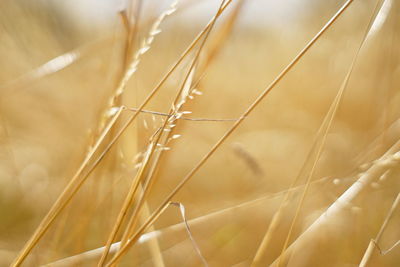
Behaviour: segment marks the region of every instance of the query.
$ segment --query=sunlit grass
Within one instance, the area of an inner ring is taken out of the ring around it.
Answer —
[[[1,165],[2,198],[0,204],[2,215],[1,264],[36,266],[111,266],[114,262],[124,266],[266,266],[358,266],[363,258],[363,266],[396,266],[400,261],[398,252],[398,191],[399,134],[398,51],[399,32],[397,3],[390,1],[339,1],[335,4],[315,3],[295,28],[246,24],[240,19],[255,7],[244,1],[219,1],[203,26],[186,24],[181,15],[197,6],[190,2],[167,2],[157,13],[144,8],[141,1],[133,1],[116,16],[113,27],[88,33],[74,28],[49,6],[35,6],[7,1],[3,2],[1,58],[4,63],[0,73]],[[71,42],[63,41],[70,35]]]

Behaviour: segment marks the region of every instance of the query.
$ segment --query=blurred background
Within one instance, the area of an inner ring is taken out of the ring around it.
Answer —
[[[312,182],[291,236],[291,243],[317,218],[378,158],[399,139],[400,5],[398,1],[355,0],[352,4],[185,186],[173,199],[184,205],[193,236],[209,266],[250,266],[273,215],[296,177],[295,189],[263,260],[263,266],[270,264],[279,256],[312,164],[307,156],[315,140],[322,140],[317,133],[347,73],[352,72],[312,177]],[[0,7],[0,266],[8,266],[29,238],[74,174],[95,140],[126,63],[126,30],[122,11],[135,7],[135,28],[131,46],[131,56],[147,37],[152,25],[173,1],[103,1],[2,0]],[[186,102],[184,109],[192,112],[184,117],[204,120],[181,120],[174,130],[181,138],[173,140],[158,165],[155,175],[156,180],[146,200],[148,210],[153,211],[180,181],[211,148],[243,112],[337,11],[345,2],[341,0],[288,0],[282,1],[234,0],[218,20],[200,57],[197,90],[203,93]],[[158,114],[142,113],[95,170],[29,256],[24,266],[38,266],[103,246],[114,224],[149,140],[166,117]],[[372,185],[348,210],[349,214],[338,219],[296,262],[288,262],[287,266],[358,266],[371,238],[375,237],[399,189],[398,167],[392,167],[386,179]],[[115,105],[137,108],[217,11],[221,1],[211,0],[181,0],[174,13],[164,19],[149,49],[140,59],[138,67]],[[202,261],[196,252],[185,228],[178,208],[171,207],[154,223],[159,235],[136,244],[120,263],[124,266],[202,266]],[[167,113],[191,63],[189,58],[184,60],[144,110]],[[382,248],[388,248],[400,238],[400,214],[397,208],[381,241]],[[384,255],[375,254],[371,266],[399,266],[399,247]],[[69,266],[93,266],[97,259],[92,258]],[[115,127],[119,128],[132,112],[124,111]],[[353,69],[351,63],[363,41]]]

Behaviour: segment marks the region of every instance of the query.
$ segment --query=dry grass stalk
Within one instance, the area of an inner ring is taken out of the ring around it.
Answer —
[[[121,114],[123,108],[119,108],[103,131],[94,146],[89,152],[86,156],[84,160],[72,179],[65,188],[50,210],[39,225],[36,230],[32,236],[28,241],[18,256],[13,263],[12,266],[19,266],[24,260],[33,248],[48,229],[57,217],[58,215],[65,207],[69,202],[80,187],[84,182],[87,176],[82,177],[80,176],[86,166],[102,142]]]
[[[289,188],[290,189],[294,187],[307,170],[308,163],[312,161],[312,166],[304,187],[302,200],[300,200],[300,204],[304,198],[304,193],[312,182],[311,178],[312,178],[319,158],[320,158],[327,134],[332,124],[334,116],[344,92],[345,86],[342,86],[338,92],[329,109],[318,131],[314,142],[299,173],[292,182]],[[252,262],[253,266],[261,264],[262,259],[269,245],[272,240],[272,236],[281,221],[284,210],[284,208],[288,206],[291,194],[291,190],[288,190],[278,209],[274,215],[259,247]],[[284,246],[284,250],[286,246],[293,226],[293,222],[289,231]],[[298,214],[299,210],[298,208],[293,221],[294,221]],[[310,160],[314,157],[314,160]]]
[[[207,260],[205,258],[202,254],[200,249],[194,238],[190,229],[190,227],[186,217],[186,213],[185,208],[183,204],[178,202],[171,202],[171,204],[177,206],[179,209],[182,217],[183,223],[189,236],[189,238],[197,254],[201,260],[204,266],[208,266]]]
[[[385,230],[387,225],[392,217],[394,212],[399,205],[400,203],[400,193],[399,193],[393,203],[377,235],[373,240],[372,238],[365,253],[361,261],[359,266],[362,267],[366,267],[368,264],[373,254],[375,247],[379,248],[378,244]],[[385,253],[381,253],[383,252],[379,249],[381,254],[387,254]],[[392,248],[396,246],[396,244],[392,247]],[[389,251],[391,250],[390,248]]]
[[[134,199],[135,193],[136,193],[140,183],[140,179],[141,179],[146,166],[151,156],[153,149],[154,143],[150,143],[150,144],[144,158],[142,165],[133,180],[129,191],[122,206],[121,210],[107,241],[102,257],[101,257],[98,266],[102,266],[106,260],[110,248],[119,230],[124,219],[127,214],[129,208],[132,204]]]
[[[381,176],[389,169],[398,164],[399,160],[400,141],[398,141],[378,160],[374,162],[374,164],[350,187],[304,232],[291,244],[279,258],[275,260],[271,266],[278,266],[279,262],[288,260],[288,256],[297,251],[307,246],[319,233],[323,232],[325,227],[332,221],[340,217],[349,205],[360,195],[361,195],[370,184]]]
[[[328,133],[331,128],[333,121],[344,93],[348,86],[349,81],[352,74],[360,53],[370,33],[373,24],[377,16],[382,5],[383,1],[377,1],[376,5],[373,11],[359,46],[355,54],[342,84],[334,101],[331,106],[326,118],[325,117],[324,122],[327,121],[326,127],[323,125],[320,127],[324,128],[321,142],[318,147],[316,155],[311,169],[306,182],[306,185],[299,203],[296,209],[296,211],[291,223],[285,242],[283,246],[281,254],[285,251],[289,243],[293,230],[306,196],[308,192],[309,186],[311,182],[315,172],[316,167],[321,155],[323,148],[325,144]],[[278,262],[278,266],[280,266],[280,262]]]

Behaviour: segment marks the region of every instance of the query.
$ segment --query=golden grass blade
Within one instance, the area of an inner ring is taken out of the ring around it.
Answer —
[[[349,68],[336,97],[334,101],[331,106],[326,119],[327,123],[326,127],[320,126],[324,128],[321,142],[318,147],[316,155],[311,169],[306,182],[306,185],[299,203],[296,209],[296,211],[291,223],[288,233],[283,246],[281,254],[285,251],[289,243],[294,227],[299,215],[304,202],[306,196],[308,192],[309,185],[314,175],[315,170],[325,144],[328,133],[331,127],[338,108],[341,101],[344,93],[347,88],[348,83],[352,74],[360,53],[371,30],[371,28],[379,12],[379,7],[382,6],[382,1],[377,1],[376,5],[373,11],[359,46],[353,58]],[[278,267],[281,265],[280,260],[278,263]],[[278,258],[281,260],[281,257]]]
[[[165,119],[163,124],[159,131],[159,134],[157,138],[156,143],[161,145],[161,147],[166,147],[169,138],[173,132],[173,129],[165,134],[163,138],[163,142],[160,142],[165,128],[170,124],[175,122],[173,121],[178,121],[178,117],[180,118],[183,114],[180,109],[186,101],[189,96],[195,71],[195,67],[198,62],[201,53],[216,22],[218,17],[218,15],[226,3],[228,1],[223,0],[213,20],[197,50],[187,73],[184,79],[180,88],[177,93],[170,109],[168,118]],[[159,153],[154,161],[151,171],[147,180],[146,184],[143,189],[143,193],[138,203],[133,212],[130,220],[127,227],[122,239],[122,245],[125,245],[129,237],[134,230],[138,217],[143,205],[147,205],[145,200],[154,182],[153,175],[161,157],[162,153]]]
[[[229,17],[225,20],[223,25],[221,25],[221,29],[217,33],[215,37],[208,43],[211,43],[207,46],[207,50],[204,61],[200,67],[199,73],[201,73],[200,78],[202,77],[207,68],[215,59],[218,55],[222,47],[223,47],[232,31],[246,0],[238,0],[235,7],[229,15]],[[197,80],[196,84],[199,82]]]
[[[10,132],[9,134],[8,124],[6,120],[2,114],[0,114],[0,118],[1,126],[3,134],[2,138],[5,143],[4,147],[8,155],[9,160],[10,160],[14,176],[17,177],[18,169],[17,167],[15,155],[11,145]],[[21,187],[21,183],[20,179],[15,179],[18,186],[19,187]],[[2,101],[0,98],[0,105]]]
[[[52,59],[46,62],[40,66],[19,77],[0,86],[2,93],[8,88],[14,88],[14,89],[23,87],[29,84],[34,81],[55,73],[58,72],[74,63],[79,60],[86,47],[82,47],[84,48],[79,48],[63,54]]]
[[[339,103],[342,98],[344,91],[346,88],[353,70],[360,51],[370,31],[371,25],[377,12],[374,12],[366,31],[349,69],[344,80],[321,125],[317,133],[316,138],[308,155],[296,179],[292,182],[291,187],[295,185],[306,169],[306,165],[311,159],[312,154],[316,148],[317,151],[312,168],[307,180],[306,185],[310,183],[315,169],[315,165],[318,161],[321,150],[325,142],[326,135],[330,128]],[[284,199],[273,218],[255,256],[252,265],[256,266],[261,263],[263,257],[272,239],[272,235],[280,222],[284,207],[288,204],[290,191],[288,191],[288,195]],[[284,251],[290,237],[293,227],[293,223],[292,223],[283,247]],[[297,209],[295,219],[298,215],[299,209]],[[322,140],[319,144],[318,142],[321,137],[322,134]],[[305,187],[305,193],[307,190]],[[378,5],[375,11],[377,10]]]
[[[117,100],[123,93],[128,81],[137,70],[141,56],[149,50],[154,40],[155,36],[161,32],[160,26],[164,19],[175,12],[177,8],[178,1],[173,1],[169,8],[163,12],[161,14],[156,20],[150,28],[150,32],[134,55],[130,64],[125,69],[125,73],[111,99],[110,98],[109,108],[112,108],[115,104]],[[143,163],[132,184],[131,190],[128,194],[124,204],[119,215],[116,223],[109,237],[104,253],[99,262],[99,266],[103,265],[107,256],[109,248],[113,242],[116,235],[125,217],[126,213],[132,202],[137,189],[140,183],[141,177],[148,161],[148,157]],[[128,56],[133,41],[132,39],[136,32],[137,31],[129,31],[127,39],[128,41],[127,46],[128,50],[126,52]],[[150,144],[148,156],[150,157],[153,149],[152,144]],[[137,27],[138,21],[138,17],[133,24],[137,26],[130,27],[133,29]],[[137,14],[138,13],[141,5],[139,1]]]
[[[24,74],[19,77],[0,85],[0,96],[4,96],[10,94],[21,92],[16,89],[22,89],[28,86],[32,83],[43,78],[61,71],[77,62],[84,56],[95,49],[99,46],[105,43],[112,41],[113,37],[107,36],[108,37],[101,38],[85,44],[77,48],[56,57],[31,70]]]
[[[311,168],[313,172],[318,158],[321,152],[324,142],[324,138],[326,137],[326,133],[329,129],[332,122],[333,116],[336,110],[340,100],[342,96],[343,91],[339,90],[328,111],[320,127],[317,132],[316,137],[299,173],[296,177],[292,182],[289,188],[293,188],[297,183],[303,175],[307,168],[307,163],[311,162],[312,157],[315,153],[316,155]],[[289,189],[278,209],[274,215],[253,260],[252,265],[256,266],[260,264],[265,253],[272,239],[272,235],[280,223],[283,213],[284,208],[287,206],[290,199],[290,195],[291,191]],[[305,183],[306,187],[311,181],[311,180]],[[318,142],[321,137],[322,134],[322,141]]]
[[[133,204],[134,196],[140,183],[140,179],[141,179],[144,171],[151,156],[153,149],[154,144],[152,142],[149,146],[143,161],[142,165],[136,175],[132,182],[130,189],[126,197],[116,221],[107,241],[103,254],[99,261],[98,266],[103,266],[104,262],[105,262],[110,248],[120,228],[122,223],[125,218],[129,208]]]
[[[223,0],[213,21],[206,33],[197,51],[180,89],[177,93],[170,110],[168,114],[168,118],[165,119],[162,127],[160,128],[156,143],[161,145],[161,147],[166,147],[169,137],[172,133],[173,129],[165,134],[164,140],[163,142],[159,142],[165,129],[169,123],[173,123],[173,120],[178,121],[178,116],[181,118],[179,111],[182,106],[186,101],[190,94],[195,71],[195,67],[198,62],[200,55],[212,29],[214,27],[216,20],[218,14],[224,5],[226,1]],[[133,212],[125,232],[122,238],[121,244],[123,245],[127,242],[129,237],[133,232],[140,213],[143,207],[147,208],[147,203],[145,200],[154,182],[153,175],[161,157],[162,153],[158,153],[149,174],[141,196]],[[197,252],[207,267],[207,265],[199,250],[194,243]],[[181,207],[181,213],[185,209]],[[176,119],[172,118],[173,115]],[[191,237],[192,242],[194,241]],[[190,231],[189,234],[191,238]]]
[[[15,260],[12,264],[12,266],[19,266],[24,260],[33,248],[45,233],[61,211],[67,204],[79,188],[81,184],[85,181],[85,177],[79,179],[81,174],[85,167],[89,162],[91,158],[97,150],[100,145],[121,114],[123,108],[121,107],[114,115],[99,137],[97,141],[93,147],[89,152],[74,176],[67,185],[64,190],[60,195],[47,214],[41,222],[32,236],[27,242],[22,250]]]
[[[361,261],[359,265],[361,267],[365,267],[367,266],[369,261],[373,254],[375,246],[379,248],[378,244],[385,230],[388,223],[392,217],[394,212],[399,205],[400,203],[400,193],[399,193],[393,203],[376,237],[370,241],[369,245],[364,255],[363,256]],[[394,247],[396,246],[396,243],[393,247],[388,250],[389,251]],[[380,250],[381,254],[385,254],[387,253],[383,253]]]
[[[155,146],[150,146],[147,159],[142,165],[141,170],[136,177],[134,184],[132,189],[128,195],[114,228],[107,242],[106,248],[101,258],[98,266],[103,266],[107,256],[110,247],[113,242],[116,235],[120,227],[129,207],[131,204],[139,186],[144,170],[147,166],[148,160],[154,152]],[[202,41],[194,59],[181,87],[177,94],[170,112],[171,116],[173,112],[177,112],[178,111],[173,109],[175,108],[179,98],[185,98],[186,91],[190,89],[191,82],[189,82],[194,73],[194,67],[199,57],[201,51],[209,34],[215,23],[216,19],[215,19],[208,29]],[[129,230],[137,219],[140,211],[143,205],[145,205],[144,201],[139,201],[137,207],[134,211],[128,224],[126,233],[123,237],[122,244],[123,244],[128,236]],[[169,117],[164,121],[164,125],[156,138],[155,144],[159,144],[159,139],[160,139],[164,129],[169,121]],[[167,10],[165,14],[169,14],[173,12],[175,8],[176,2],[172,3],[172,9]],[[158,32],[158,26],[156,23],[152,28],[151,32]],[[220,10],[224,4],[225,0],[221,4]],[[145,199],[143,196],[146,194],[144,192],[141,200]],[[158,24],[162,21],[159,18]]]
[[[170,202],[169,202],[160,208],[160,212],[155,216],[153,216],[149,219],[151,220],[147,220],[144,226],[146,230],[159,218],[168,207],[170,204]],[[113,266],[118,263],[116,262],[118,259],[118,258],[116,259],[115,257],[111,259],[111,260],[106,266]],[[122,249],[118,251],[116,255],[121,254]],[[128,244],[129,242],[131,240],[128,240]],[[137,241],[136,239],[135,242]]]
[[[129,124],[139,113],[155,93],[161,86],[169,76],[172,72],[183,59],[193,48],[197,42],[199,40],[200,40],[203,35],[207,36],[210,30],[214,24],[215,22],[222,13],[224,9],[228,6],[231,1],[232,0],[227,0],[226,2],[224,1],[219,11],[205,28],[192,43],[173,67],[156,87],[146,100],[144,102],[140,108],[136,112],[125,125],[122,129],[123,131]],[[177,100],[179,96],[180,96],[183,89],[183,86],[178,93],[176,97]],[[164,122],[164,126],[161,128],[164,129],[168,121],[167,118]],[[157,138],[156,143],[158,143],[158,141],[161,136],[162,130],[160,134]],[[206,37],[205,37],[201,46],[202,47],[203,46],[206,39]],[[186,76],[185,80],[187,80],[189,76]],[[194,62],[192,66],[194,67],[195,60],[192,62]],[[135,218],[135,216],[132,217]],[[199,51],[201,50],[200,48]]]
[[[19,266],[30,252],[35,245],[47,230],[50,225],[58,215],[61,210],[67,205],[69,201],[77,191],[80,186],[97,166],[127,128],[136,118],[142,109],[146,106],[177,67],[190,52],[197,43],[206,32],[214,20],[218,18],[233,0],[228,0],[217,15],[217,17],[212,19],[185,50],[180,57],[143,102],[135,113],[128,120],[117,133],[90,168],[72,193],[72,195],[67,198],[66,202],[62,203],[65,196],[61,195],[60,197],[53,207],[57,212],[53,214],[53,209],[51,209],[37,229],[37,230],[14,261],[12,266]],[[71,179],[70,186],[75,184],[78,177]],[[82,172],[79,169],[77,173]],[[45,227],[41,226],[45,224]]]
[[[157,236],[154,236],[154,238],[151,238],[148,242],[148,244],[149,250],[152,256],[152,262],[153,260],[155,266],[162,267],[160,266],[165,266],[163,255]],[[143,221],[149,216],[150,216],[150,209],[147,203],[145,203],[142,212],[139,216],[140,216],[140,220]],[[150,233],[151,232],[155,231],[155,230],[154,226],[153,226],[149,228]],[[140,186],[139,189],[140,191],[137,193],[141,194],[143,193],[142,186]]]
[[[164,10],[157,1],[127,0],[118,20],[103,16],[100,23],[85,16],[94,25],[83,25],[66,14],[64,8],[26,3],[14,4],[12,0],[6,0],[4,16],[5,42],[0,44],[1,56],[10,63],[0,77],[7,82],[30,66],[50,53],[96,36],[113,36],[112,42],[98,44],[85,54],[78,48],[80,56],[71,63],[61,61],[45,75],[30,79],[37,90],[22,79],[7,87],[5,93],[14,92],[14,97],[0,102],[5,124],[0,127],[0,159],[0,184],[4,185],[0,206],[4,213],[3,226],[12,226],[4,240],[10,248],[0,250],[0,262],[8,266],[60,266],[179,265],[263,266],[301,266],[336,265],[396,263],[400,241],[395,236],[394,214],[386,226],[385,221],[398,192],[396,176],[400,165],[400,150],[388,151],[400,137],[399,98],[397,73],[400,3],[392,0],[344,1],[295,6],[278,3],[246,3],[242,0],[219,0],[220,8],[206,19],[203,11],[216,4],[187,0],[161,25],[162,33],[152,27]],[[367,35],[363,35],[375,4],[386,11],[380,18],[378,13]],[[190,2],[194,2],[187,14],[177,15]],[[235,116],[212,116],[220,111]],[[71,173],[63,183],[62,172]],[[356,192],[358,182],[367,184]],[[383,246],[386,236],[392,235],[388,244]],[[267,78],[259,88],[260,77]],[[133,102],[131,107],[124,106],[124,102]],[[175,206],[173,211],[164,212],[170,206]],[[318,219],[324,211],[327,219]],[[306,77],[314,70],[314,78]],[[174,214],[177,206],[182,214]]]
[[[176,95],[175,99],[169,112],[169,118],[164,120],[164,124],[159,131],[163,132],[168,123],[174,123],[174,119],[170,121],[171,116],[175,116],[177,122],[183,113],[180,113],[180,110],[187,100],[190,95],[192,88],[192,82],[194,75],[195,71],[195,67],[197,64],[201,53],[205,45],[211,31],[215,24],[216,18],[209,28],[203,40],[198,49],[180,89]],[[147,179],[146,185],[144,187],[143,194],[140,199],[137,206],[132,214],[131,219],[125,232],[122,239],[122,245],[125,245],[129,237],[133,232],[135,228],[137,221],[137,217],[141,210],[143,205],[147,206],[145,202],[146,197],[150,191],[154,183],[153,176],[163,153],[159,153],[154,161],[153,165]],[[173,128],[168,132],[166,133],[161,146],[166,146],[173,132],[174,128]],[[222,9],[227,1],[223,0],[215,16],[217,19],[218,14]]]
[[[312,242],[313,238],[319,233],[324,231],[324,227],[332,220],[341,216],[341,213],[345,210],[348,205],[351,205],[352,201],[358,197],[371,183],[377,179],[389,169],[399,164],[400,159],[399,155],[400,145],[400,141],[398,141],[378,160],[374,162],[374,164],[351,186],[322,214],[319,218],[290,245],[280,257],[281,258],[286,259],[291,253],[307,246],[308,243]],[[277,266],[280,259],[278,258],[273,262],[271,266]]]
[[[148,220],[121,249],[110,262],[109,265],[110,266],[119,259],[128,248],[135,243],[144,230],[148,228],[150,222],[153,222],[155,217],[157,217],[165,205],[170,202],[175,195],[193,176],[204,164],[208,159],[220,146],[237,128],[243,121],[258,105],[280,81],[296,64],[313,45],[326,31],[351,4],[354,0],[348,0],[338,11],[304,48],[300,52],[262,93],[242,115],[240,118],[221,138],[201,160],[183,179],[177,186],[168,196],[162,204],[156,209]]]
[[[113,146],[120,137],[129,126],[137,117],[143,109],[146,106],[159,90],[161,87],[176,69],[183,60],[190,52],[205,33],[212,23],[211,22],[215,19],[217,19],[228,6],[232,0],[227,0],[220,13],[218,14],[217,18],[213,18],[207,25],[198,35],[181,55],[180,57],[173,65],[157,85],[150,93],[143,102],[133,115],[129,117],[127,121],[116,134],[106,147],[101,154],[93,164],[86,174],[86,176],[90,174],[102,160],[104,157]]]
[[[245,0],[239,0],[233,10],[229,15],[229,16],[224,22],[220,29],[210,42],[210,44],[206,47],[206,51],[203,62],[199,65],[198,74],[194,83],[193,82],[191,90],[197,90],[201,85],[202,80],[205,76],[207,70],[217,57],[222,48],[228,39],[229,35],[231,34],[238,17],[244,5]]]

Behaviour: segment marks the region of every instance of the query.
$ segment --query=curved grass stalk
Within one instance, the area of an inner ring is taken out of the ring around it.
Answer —
[[[388,253],[383,253],[377,244],[378,244],[385,230],[388,223],[392,217],[394,212],[399,205],[400,203],[400,193],[399,193],[393,203],[376,237],[370,241],[369,245],[365,253],[362,258],[361,263],[360,261],[359,267],[365,267],[367,266],[369,261],[373,254],[375,246],[379,249],[380,253],[384,255],[384,254]],[[397,243],[388,250],[389,251],[397,245]]]
[[[179,202],[171,202],[171,204],[176,206],[179,208],[183,222],[184,225],[188,234],[190,240],[193,246],[193,247],[201,260],[204,266],[208,267],[208,264],[206,260],[202,254],[200,249],[194,238],[189,226],[189,224],[186,217],[186,213],[185,208],[183,204]]]
[[[208,213],[209,214],[204,215],[188,220],[188,224],[193,225],[203,224],[217,217],[223,217],[230,213],[235,212],[241,209],[248,209],[254,206],[262,204],[266,201],[278,198],[283,198],[288,191],[295,193],[300,191],[306,185],[299,185],[299,186],[275,193],[271,194],[269,193],[255,199],[247,201],[243,203]],[[92,260],[100,257],[105,247],[87,251],[79,254],[62,259],[56,261],[48,264],[48,266],[68,265],[73,263],[78,264],[84,263],[84,261]],[[139,238],[138,243],[141,244],[149,241],[154,238],[156,238],[168,232],[174,232],[182,230],[184,227],[184,223],[179,223],[165,228],[144,234]],[[325,177],[320,179],[312,181],[312,185],[320,186],[326,183],[332,183],[332,179]],[[121,242],[116,242],[111,245],[110,249],[110,253],[116,253],[119,249]]]
[[[400,245],[400,240],[399,240],[390,247],[389,249],[383,250],[380,247],[375,241],[376,240],[372,240],[372,241],[376,247],[379,251],[380,254],[384,256],[385,255],[389,253],[398,246]]]

